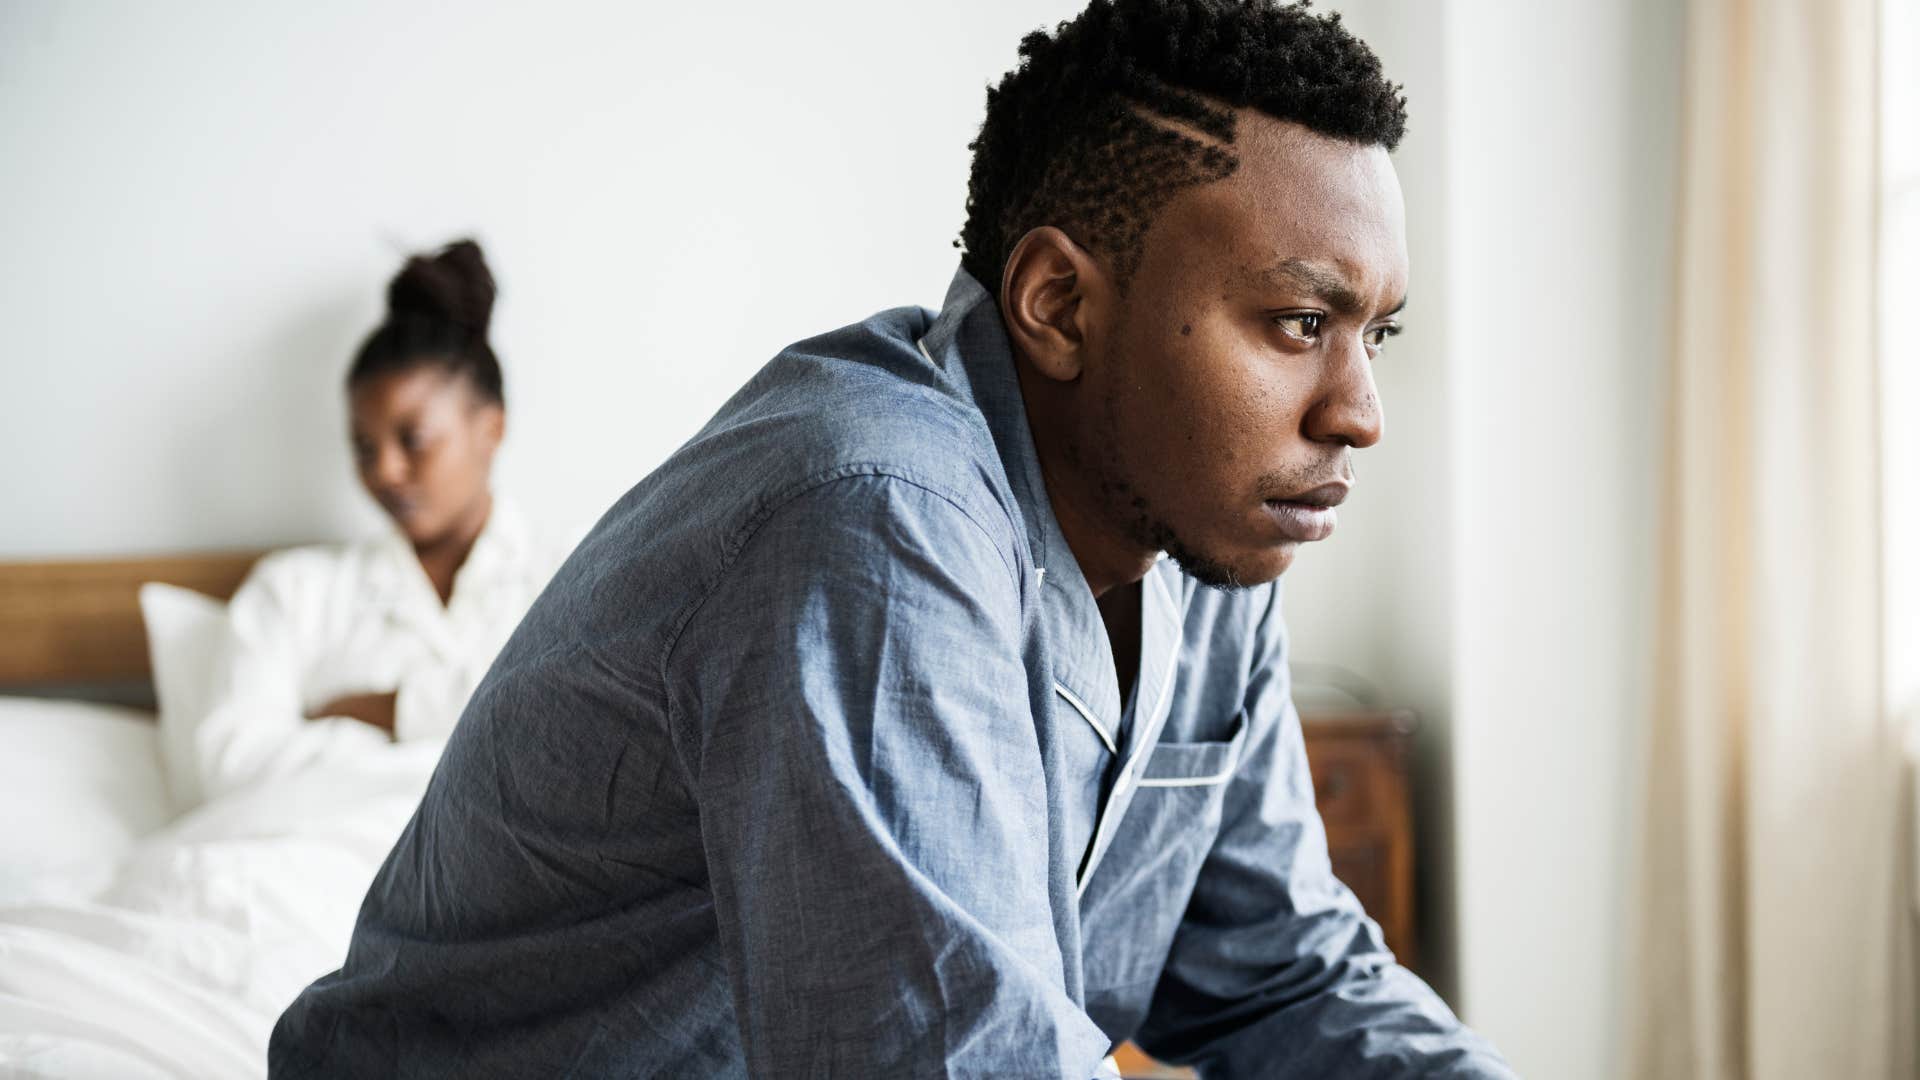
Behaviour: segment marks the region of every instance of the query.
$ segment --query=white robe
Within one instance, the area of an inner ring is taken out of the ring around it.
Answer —
[[[366,752],[368,744],[387,742],[387,734],[350,717],[307,719],[308,714],[345,695],[395,692],[395,742],[444,741],[478,681],[565,554],[536,541],[517,510],[497,496],[488,521],[455,578],[449,601],[443,605],[406,538],[396,531],[345,545],[317,545],[278,552],[261,559],[229,603],[229,631],[214,664],[212,706],[199,717],[162,714],[161,743],[176,801],[183,810],[266,779],[282,778],[329,759]]]

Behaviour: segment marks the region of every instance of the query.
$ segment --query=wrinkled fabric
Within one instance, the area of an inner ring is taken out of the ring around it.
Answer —
[[[1092,1077],[1120,1039],[1221,1076],[1508,1076],[1498,1057],[1392,958],[1351,894],[1332,877],[1288,685],[1277,589],[1208,592],[1163,560],[1142,583],[1138,678],[1123,702],[1100,613],[1050,511],[1004,330],[991,297],[962,271],[939,314],[902,308],[788,348],[748,383],[697,436],[608,511],[532,609],[466,708],[422,805],[367,895],[344,968],[314,983],[280,1019],[270,1054],[275,1076],[482,1075]]]

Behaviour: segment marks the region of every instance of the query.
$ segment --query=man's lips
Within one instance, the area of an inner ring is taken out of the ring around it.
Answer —
[[[1304,543],[1324,540],[1333,532],[1337,521],[1336,506],[1343,502],[1350,488],[1346,482],[1335,481],[1280,498],[1266,500],[1262,506],[1287,540]]]
[[[1331,508],[1340,505],[1348,495],[1351,486],[1349,482],[1336,480],[1328,482],[1304,491],[1267,500],[1271,502],[1294,503],[1310,506]]]

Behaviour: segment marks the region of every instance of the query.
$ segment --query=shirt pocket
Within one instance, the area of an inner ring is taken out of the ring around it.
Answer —
[[[1246,716],[1244,711],[1234,717],[1228,737],[1219,741],[1193,742],[1160,742],[1154,747],[1137,785],[1142,789],[1222,786],[1231,778],[1238,766],[1246,734]]]

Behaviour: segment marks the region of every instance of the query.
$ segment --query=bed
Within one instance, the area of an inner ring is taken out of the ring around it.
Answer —
[[[0,564],[0,856],[0,1076],[254,1078],[264,1073],[266,1040],[280,1011],[304,985],[341,963],[361,897],[419,799],[438,753],[437,744],[391,746],[364,760],[348,759],[198,806],[180,806],[169,789],[159,738],[162,725],[194,712],[209,643],[225,631],[224,605],[260,552],[148,559]],[[1411,717],[1399,710],[1347,711],[1310,717],[1306,736],[1337,871],[1361,894],[1402,957],[1413,957],[1412,844],[1404,761]],[[1127,1058],[1130,1075],[1163,1075],[1142,1059]]]
[[[342,760],[193,807],[175,804],[159,749],[159,726],[194,694],[211,642],[224,632],[224,604],[259,553],[224,553],[170,558],[0,565],[0,846],[0,1076],[220,1078],[264,1075],[266,1039],[280,1010],[307,982],[339,965],[366,887],[417,803],[438,753],[437,743],[394,746],[357,760]]]

